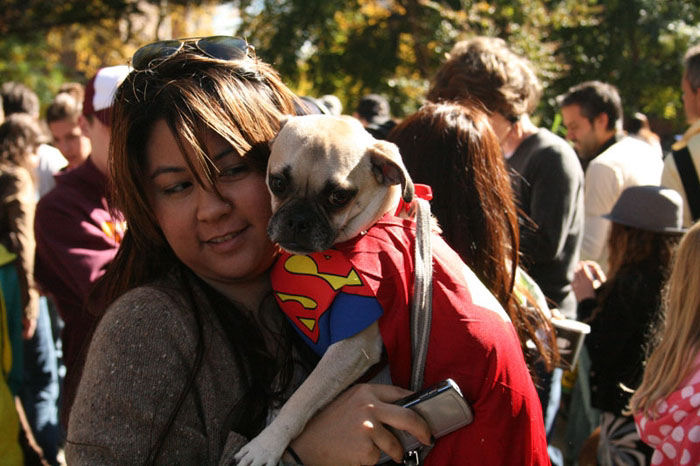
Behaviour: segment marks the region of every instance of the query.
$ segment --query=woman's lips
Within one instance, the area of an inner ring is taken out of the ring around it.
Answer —
[[[234,249],[243,241],[243,234],[249,227],[245,227],[222,235],[218,235],[211,237],[204,242],[215,251],[224,252]]]
[[[232,232],[222,236],[217,236],[206,241],[209,243],[220,244],[233,238],[239,234],[241,230],[240,230],[236,232]]]

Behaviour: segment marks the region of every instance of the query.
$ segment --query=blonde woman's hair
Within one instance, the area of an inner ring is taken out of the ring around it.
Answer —
[[[700,222],[698,222],[683,236],[676,254],[675,262],[664,293],[664,304],[665,314],[659,324],[656,335],[650,347],[654,349],[648,358],[642,382],[631,398],[628,410],[630,414],[639,412],[656,417],[656,403],[676,390],[692,369],[692,364],[700,347]]]

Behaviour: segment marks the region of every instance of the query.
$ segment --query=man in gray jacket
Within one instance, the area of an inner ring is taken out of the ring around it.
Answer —
[[[511,170],[511,180],[516,201],[519,207],[520,247],[523,266],[535,280],[550,301],[550,306],[560,309],[566,316],[576,318],[576,302],[571,286],[575,266],[578,261],[583,228],[583,173],[574,151],[566,141],[543,128],[536,127],[529,116],[538,104],[541,93],[541,86],[529,62],[511,51],[503,40],[489,37],[479,37],[458,43],[453,48],[447,61],[438,72],[427,98],[432,101],[468,98],[479,100],[490,113],[491,124],[498,137],[508,165]]]

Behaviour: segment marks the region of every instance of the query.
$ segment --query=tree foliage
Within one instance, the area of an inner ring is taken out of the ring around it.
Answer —
[[[49,2],[38,0],[8,0],[6,7],[0,11],[0,29],[3,33],[0,40],[0,82],[11,81],[22,82],[36,91],[44,105],[50,102],[61,83],[68,81],[83,82],[101,67],[127,63],[130,56],[140,45],[162,37],[184,36],[210,33],[212,20],[211,6],[220,3],[209,0],[78,0]]]
[[[135,3],[124,0],[102,0],[86,2],[82,1],[65,1],[61,0],[53,1],[31,0],[4,0],[4,5],[0,12],[0,32],[1,36],[16,35],[23,37],[33,37],[37,31],[46,31],[54,27],[75,24],[87,24],[108,18],[116,19],[125,15],[129,9],[137,8]]]
[[[680,86],[682,71],[682,57],[687,48],[700,40],[700,3],[683,0],[608,0],[597,5],[596,12],[589,21],[572,24],[565,23],[552,31],[554,37],[560,44],[557,53],[567,64],[566,72],[561,74],[554,84],[555,91],[563,91],[569,86],[588,79],[598,79],[612,83],[618,87],[627,113],[641,111],[650,115],[659,123],[666,121],[665,131],[680,131],[684,125]]]
[[[518,50],[539,64],[544,80],[551,80],[565,68],[554,56],[555,44],[547,38],[555,17],[564,17],[566,8],[574,8],[577,2],[558,2],[553,6],[544,0],[500,0],[490,1],[444,0],[295,0],[271,1],[242,0],[234,2],[244,13],[241,33],[255,42],[261,56],[273,62],[284,76],[300,84],[300,89],[314,94],[335,93],[351,108],[362,93],[379,92],[391,97],[395,113],[404,114],[416,108],[421,102],[430,78],[456,41],[476,35],[492,35],[504,37]]]
[[[202,1],[192,0],[56,0],[49,1],[42,0],[3,0],[3,6],[0,10],[0,36],[15,35],[22,37],[31,36],[38,32],[45,32],[57,27],[76,25],[90,26],[105,20],[125,20],[146,14],[148,7],[169,8],[180,6],[191,6],[203,3]]]
[[[393,110],[400,116],[419,106],[430,79],[455,41],[478,35],[500,36],[534,63],[545,85],[545,94],[539,111],[544,124],[552,124],[556,110],[554,97],[576,83],[591,79],[605,80],[618,86],[629,112],[640,110],[650,114],[655,121],[666,120],[669,132],[683,126],[679,86],[682,53],[690,44],[699,40],[700,3],[683,0],[504,0],[479,1],[458,0],[241,0],[232,2],[243,11],[243,24],[239,32],[256,45],[260,56],[274,63],[285,77],[296,85],[300,92],[315,95],[335,93],[351,110],[362,93],[379,92],[391,98]]]
[[[552,125],[557,110],[554,98],[573,84],[590,79],[605,80],[619,87],[627,112],[644,111],[663,131],[675,132],[684,126],[679,85],[682,55],[689,45],[700,41],[700,2],[683,0],[228,0],[56,0],[6,0],[0,15],[0,80],[19,79],[48,94],[64,79],[79,79],[94,72],[97,67],[125,62],[139,45],[159,37],[179,37],[208,33],[212,4],[226,3],[240,11],[242,22],[235,34],[245,37],[256,46],[258,55],[276,66],[287,83],[301,94],[316,96],[331,93],[341,98],[347,112],[351,112],[362,94],[377,91],[389,97],[395,114],[401,117],[420,106],[431,77],[456,41],[479,35],[499,36],[534,63],[546,88],[538,114],[544,125]]]

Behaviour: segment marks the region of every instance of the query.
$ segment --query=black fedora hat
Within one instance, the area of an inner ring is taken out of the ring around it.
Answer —
[[[683,202],[679,193],[672,189],[656,186],[636,186],[625,189],[620,195],[611,212],[603,217],[620,224],[640,229],[654,232],[677,233],[685,232],[683,226]]]

